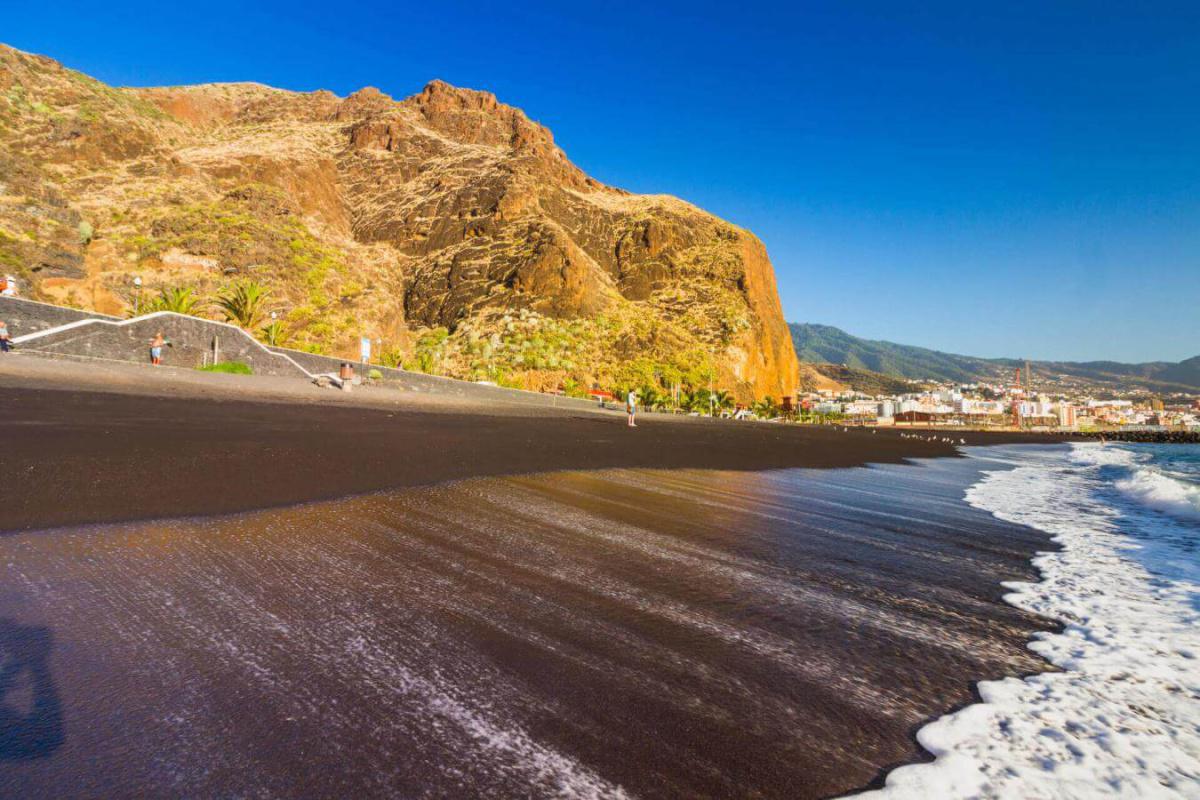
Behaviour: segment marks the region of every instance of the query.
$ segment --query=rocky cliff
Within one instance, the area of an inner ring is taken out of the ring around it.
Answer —
[[[34,297],[123,314],[134,300],[132,276],[142,276],[141,302],[165,288],[190,287],[203,299],[240,280],[265,284],[291,346],[323,352],[354,354],[360,334],[377,340],[389,360],[461,377],[496,380],[542,389],[603,385],[700,385],[714,372],[716,383],[744,398],[792,394],[801,378],[765,248],[752,234],[673,197],[636,195],[598,183],[572,164],[545,128],[489,94],[433,81],[418,94],[399,102],[369,87],[342,99],[328,92],[294,93],[249,83],[126,90],[113,88],[44,58],[0,46],[0,268],[26,280]]]

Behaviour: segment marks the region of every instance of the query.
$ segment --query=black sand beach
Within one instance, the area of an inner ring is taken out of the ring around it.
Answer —
[[[733,469],[738,470],[795,467],[843,467],[956,454],[953,444],[904,438],[892,431],[797,426],[646,414],[637,430],[628,429],[621,413],[465,401],[459,398],[370,388],[347,394],[294,380],[206,374],[188,370],[154,370],[122,365],[102,366],[12,357],[0,360],[0,430],[6,498],[0,506],[0,531],[83,523],[225,513],[473,477],[616,467]],[[1049,441],[1047,436],[954,432],[971,444]]]
[[[928,465],[810,471],[745,472],[617,470],[484,479],[225,517],[59,529],[0,536],[0,606],[6,655],[40,668],[45,689],[10,692],[6,702],[25,711],[23,728],[7,731],[9,749],[32,755],[6,759],[0,733],[0,793],[5,796],[586,797],[826,797],[869,785],[888,767],[923,757],[912,736],[919,724],[971,700],[973,681],[1041,669],[1024,643],[1046,624],[1001,603],[999,581],[1034,578],[1026,558],[1044,539],[969,508],[958,499],[976,467],[972,461],[943,459]]]
[[[1000,522],[961,501],[980,468],[976,459],[904,460],[956,454],[952,446],[885,433],[657,417],[630,431],[619,413],[494,406],[377,390],[345,395],[287,383],[118,369],[100,372],[29,362],[0,370],[0,418],[5,484],[0,541],[0,660],[8,675],[0,696],[0,796],[710,797],[816,798],[876,785],[890,767],[924,758],[913,736],[920,724],[971,701],[974,682],[1045,668],[1024,644],[1047,624],[1002,603],[1001,581],[1034,579],[1029,557],[1049,543],[1036,532]]]

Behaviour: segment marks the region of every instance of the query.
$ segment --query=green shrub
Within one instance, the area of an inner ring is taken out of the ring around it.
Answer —
[[[382,380],[383,376],[379,369],[370,369],[368,373],[368,378],[373,381]]]
[[[267,344],[271,346],[282,346],[288,337],[287,331],[282,323],[278,320],[273,320],[271,323],[260,329],[260,338]]]
[[[404,361],[404,356],[402,351],[396,347],[388,347],[381,352],[380,360],[386,366],[397,368],[401,368]]]
[[[253,371],[250,366],[242,362],[218,362],[218,363],[198,368],[202,371],[231,374],[252,375]]]
[[[444,354],[449,333],[444,326],[427,331],[420,336],[416,343],[416,370],[428,374],[440,374],[441,361]]]

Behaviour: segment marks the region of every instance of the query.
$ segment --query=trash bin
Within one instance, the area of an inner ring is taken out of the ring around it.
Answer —
[[[354,369],[352,364],[343,361],[340,366],[340,371],[339,376],[342,381],[352,381],[354,376]]]

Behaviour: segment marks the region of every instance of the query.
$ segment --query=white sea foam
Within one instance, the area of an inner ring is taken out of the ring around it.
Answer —
[[[926,725],[917,736],[936,761],[900,768],[889,775],[884,789],[872,795],[889,798],[1200,798],[1200,590],[1192,547],[1200,533],[1180,502],[1192,502],[1186,483],[1176,481],[1183,494],[1162,481],[1173,481],[1125,448],[1074,445],[1070,454],[1014,450],[1022,467],[989,473],[967,492],[967,501],[1004,519],[1050,532],[1063,549],[1034,560],[1045,579],[1039,583],[1014,583],[1006,599],[1016,606],[1063,622],[1063,632],[1041,635],[1029,646],[1062,671],[979,684],[981,702]]]
[[[1189,482],[1186,477],[1173,474],[1147,457],[1121,447],[1088,445],[1076,447],[1072,457],[1075,462],[1084,465],[1122,467],[1124,474],[1114,480],[1113,485],[1127,500],[1187,521],[1200,521],[1200,487]]]
[[[1173,516],[1187,520],[1200,520],[1200,487],[1190,486],[1183,481],[1164,473],[1153,467],[1138,467],[1127,477],[1116,482],[1117,489],[1130,498],[1149,507]]]

